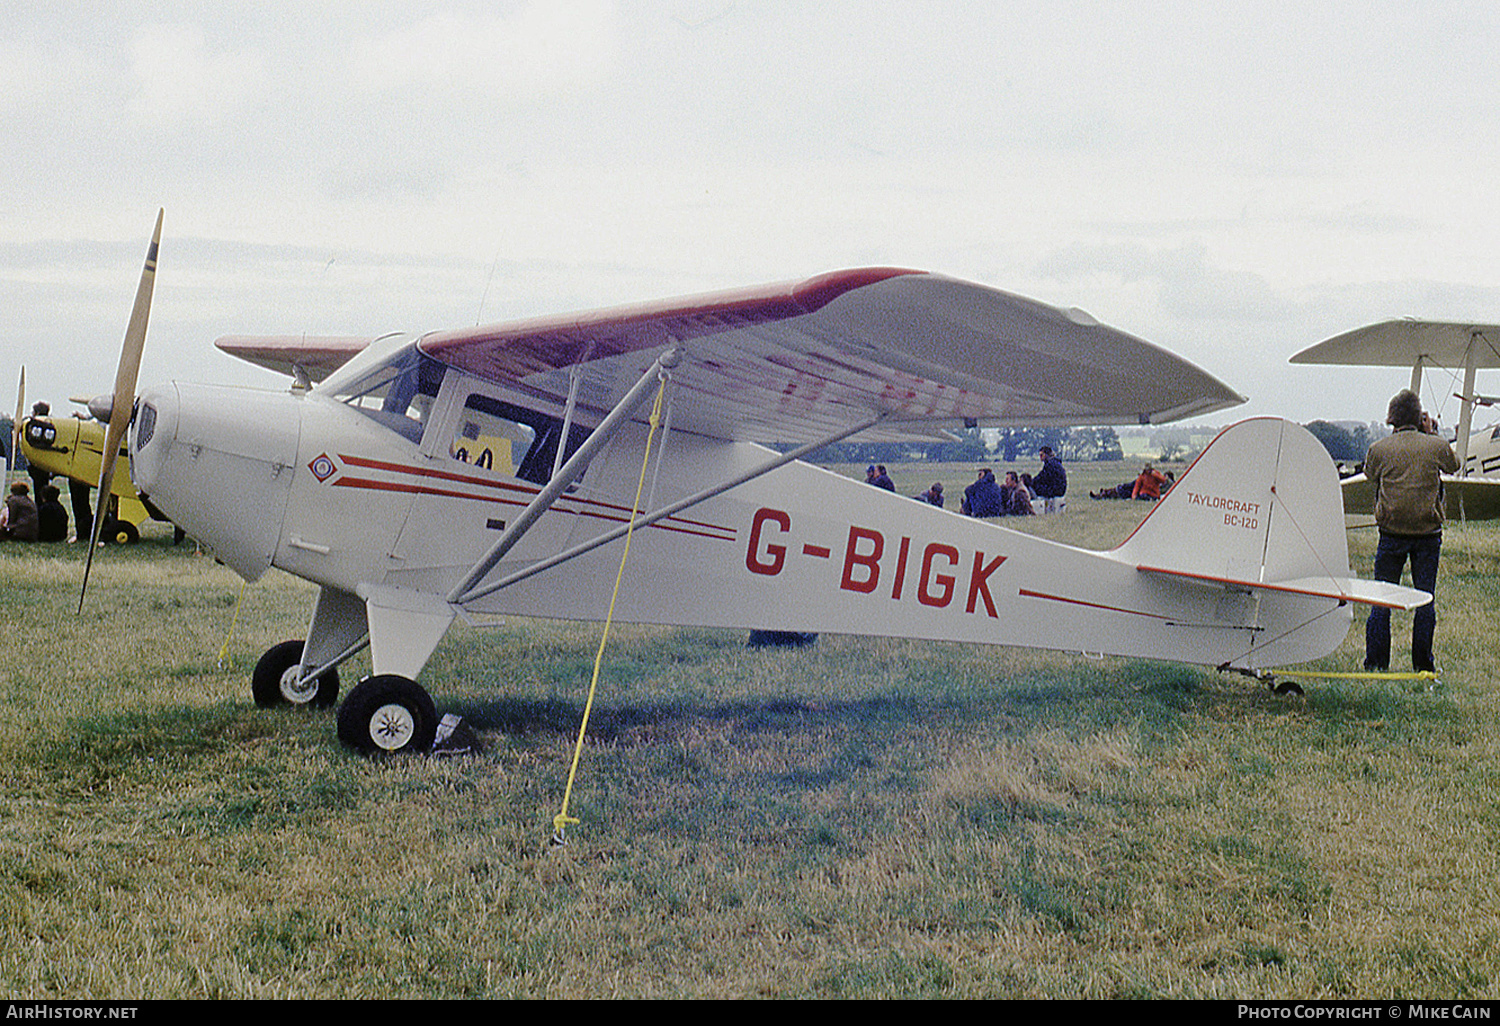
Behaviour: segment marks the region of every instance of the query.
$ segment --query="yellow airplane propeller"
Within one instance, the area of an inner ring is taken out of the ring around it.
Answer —
[[[9,453],[10,457],[9,469],[14,470],[18,463],[19,448],[18,449],[25,398],[25,368],[23,364],[20,369],[20,379],[16,410],[12,425],[11,438]]]
[[[99,542],[111,493],[112,482],[121,443],[132,413],[138,374],[143,352],[153,290],[164,210],[160,209],[123,343],[110,404],[98,486],[98,500],[80,594],[79,610],[81,614],[93,557]]]

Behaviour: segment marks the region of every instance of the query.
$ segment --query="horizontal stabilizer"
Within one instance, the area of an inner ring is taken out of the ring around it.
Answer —
[[[1246,580],[1139,565],[1138,570],[1146,573],[1186,579],[1208,584],[1296,594],[1395,609],[1410,610],[1426,604],[1433,598],[1428,593],[1397,585],[1353,578],[1312,577],[1272,582]]]

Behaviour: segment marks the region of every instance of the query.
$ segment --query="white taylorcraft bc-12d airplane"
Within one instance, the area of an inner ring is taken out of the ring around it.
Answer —
[[[651,433],[645,406],[660,391],[662,408],[616,618],[643,623],[877,635],[1098,652],[1249,670],[1324,657],[1346,637],[1352,601],[1413,609],[1428,594],[1350,578],[1335,468],[1320,444],[1296,424],[1253,419],[1224,431],[1123,545],[1101,554],[1026,536],[864,485],[799,461],[798,456],[853,435],[880,440],[938,437],[944,423],[1148,424],[1222,409],[1243,399],[1195,366],[1082,314],[939,275],[886,268],[847,270],[793,283],[426,335],[371,339],[220,339],[219,348],[295,375],[289,393],[173,383],[145,390],[130,411],[157,244],[153,241],[116,388],[109,430],[129,430],[131,468],[138,489],[248,581],[274,566],[320,585],[306,639],[272,647],[254,670],[253,692],[258,703],[332,704],[339,664],[368,645],[374,672],[346,695],[337,716],[340,739],[364,751],[426,750],[434,739],[435,705],[415,680],[456,615],[505,614],[604,620]],[[799,443],[784,454],[757,443]]]
[[[1397,319],[1377,323],[1340,334],[1297,353],[1290,359],[1293,364],[1411,367],[1410,389],[1420,396],[1423,371],[1427,368],[1463,370],[1464,376],[1455,441],[1460,474],[1443,477],[1448,517],[1455,519],[1479,520],[1500,518],[1500,427],[1476,433],[1471,429],[1474,407],[1495,404],[1496,398],[1478,395],[1475,390],[1477,369],[1500,367],[1500,325]],[[1346,513],[1373,515],[1374,489],[1362,473],[1346,479],[1342,486]]]

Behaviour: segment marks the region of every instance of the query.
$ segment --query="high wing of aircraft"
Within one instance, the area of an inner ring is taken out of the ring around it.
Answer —
[[[965,281],[910,270],[867,268],[722,293],[419,336],[382,336],[313,387],[302,344],[327,350],[323,340],[237,338],[220,344],[299,371],[289,392],[169,383],[140,394],[128,441],[137,488],[249,581],[274,565],[320,585],[306,638],[269,649],[252,674],[256,702],[329,706],[338,694],[337,666],[368,645],[374,672],[346,695],[337,714],[339,738],[361,751],[426,750],[436,730],[436,707],[416,679],[455,616],[519,615],[668,624],[883,635],[1112,653],[1250,670],[1322,657],[1346,636],[1352,602],[1411,608],[1430,599],[1424,592],[1350,578],[1334,465],[1305,430],[1277,419],[1249,420],[1222,433],[1124,545],[1104,554],[1058,545],[866,486],[800,461],[802,455],[845,438],[929,438],[958,423],[1152,423],[1227,408],[1242,397],[1189,363],[1087,316]],[[617,599],[611,593],[626,532],[632,532],[628,574]]]
[[[1475,407],[1494,401],[1475,392],[1477,370],[1500,367],[1500,325],[1408,319],[1394,319],[1362,327],[1333,337],[1295,354],[1290,362],[1298,364],[1411,367],[1410,389],[1420,395],[1423,371],[1427,368],[1463,369],[1464,377],[1455,442],[1460,474],[1443,477],[1448,517],[1475,520],[1500,518],[1500,438],[1494,428],[1475,433],[1471,424]],[[1361,473],[1345,480],[1342,485],[1346,513],[1372,515],[1374,508],[1373,487]]]

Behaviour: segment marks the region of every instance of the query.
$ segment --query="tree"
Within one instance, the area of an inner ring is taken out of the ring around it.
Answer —
[[[1192,441],[1191,433],[1184,429],[1165,429],[1155,433],[1152,438],[1153,444],[1160,446],[1160,460],[1164,462],[1176,460],[1182,457],[1190,450]]]
[[[1356,449],[1359,454],[1358,461],[1362,463],[1373,440],[1368,426],[1362,423],[1356,425],[1350,432]]]
[[[981,462],[989,456],[989,450],[977,427],[965,429],[963,433],[958,439],[951,441],[929,443],[926,448],[926,459],[935,462]]]
[[[1058,428],[1043,428],[1019,427],[1002,429],[999,441],[999,451],[1002,459],[1008,462],[1014,462],[1019,455],[1033,456],[1042,445],[1050,446],[1055,452],[1062,452],[1065,430]]]
[[[1060,448],[1056,450],[1058,456],[1066,461],[1079,462],[1123,459],[1123,450],[1115,430],[1110,427],[1084,427],[1070,429],[1064,433]]]
[[[1321,420],[1316,420],[1303,426],[1321,442],[1333,460],[1347,462],[1357,462],[1363,460],[1365,454],[1349,431],[1335,424]],[[1368,449],[1368,440],[1363,448]]]

